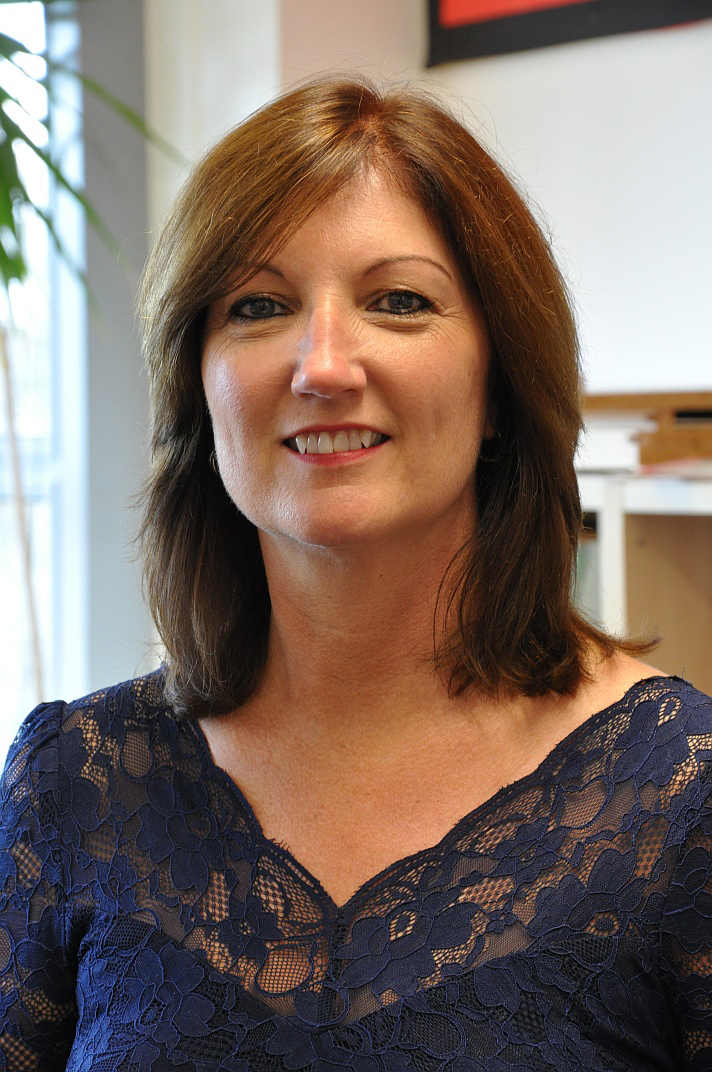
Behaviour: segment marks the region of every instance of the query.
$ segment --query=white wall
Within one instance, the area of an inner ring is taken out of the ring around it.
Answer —
[[[420,0],[144,0],[146,67],[146,113],[149,123],[190,159],[194,159],[221,134],[280,92],[284,86],[325,70],[358,69],[381,78],[422,77],[426,48],[426,5]],[[149,154],[149,215],[154,227],[160,222],[185,173],[154,149]]]
[[[712,351],[710,326],[712,275],[712,19],[692,26],[604,38],[502,57],[443,66],[431,72],[436,81],[464,96],[471,113],[485,124],[488,143],[527,186],[548,217],[561,262],[573,286],[578,307],[590,390],[597,391],[655,390],[712,388]]]
[[[426,48],[426,0],[145,0],[147,42],[147,91],[149,118],[191,156],[285,85],[319,71],[357,68],[379,79],[414,79],[433,82],[531,192],[548,220],[562,265],[573,286],[579,313],[590,390],[712,389],[712,357],[708,324],[712,289],[712,135],[712,20],[686,27],[612,37],[423,70]],[[151,219],[159,220],[178,180],[178,171],[152,159],[149,177]]]
[[[190,162],[221,135],[276,95],[281,87],[279,52],[279,0],[144,0],[146,87],[146,116],[150,125],[172,143]],[[150,149],[148,164],[149,218],[154,226],[160,221],[186,173],[155,149]]]
[[[65,589],[65,635],[59,641],[58,693],[66,698],[130,677],[156,662],[151,647],[152,623],[140,593],[140,569],[132,543],[138,518],[130,506],[145,472],[148,402],[134,315],[134,294],[139,272],[147,254],[145,157],[143,137],[88,91],[83,102],[84,146],[84,180],[87,197],[120,244],[123,264],[90,227],[86,231],[85,266],[94,308],[83,325],[72,325],[75,332],[86,330],[86,362],[79,396],[66,401],[66,412],[73,410],[73,422],[83,427],[79,444],[83,454],[80,470],[67,475],[68,486],[78,480],[86,509],[77,517],[67,516],[65,525],[86,555],[82,578],[71,578],[72,590],[66,590],[67,575],[58,581]],[[81,70],[139,112],[144,104],[144,71],[142,42],[143,0],[94,0],[77,8],[81,37]],[[74,647],[83,649],[86,677],[74,678],[80,667]],[[66,547],[66,535],[61,569],[67,571],[74,552]],[[71,608],[68,601],[86,597],[86,607]],[[76,310],[64,308],[64,318]]]
[[[328,70],[358,70],[376,79],[421,79],[427,53],[427,5],[419,0],[358,0],[354,2],[319,0],[281,0],[280,11],[281,19],[280,60],[283,83],[289,84]]]

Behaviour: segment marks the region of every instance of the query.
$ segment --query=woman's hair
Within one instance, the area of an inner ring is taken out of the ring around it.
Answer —
[[[492,346],[490,384],[498,434],[485,444],[476,469],[477,532],[452,565],[442,594],[449,607],[450,630],[436,645],[435,659],[455,695],[474,685],[493,693],[503,690],[535,694],[572,692],[585,676],[585,655],[592,646],[605,658],[618,644],[584,620],[571,603],[572,580],[581,518],[574,454],[581,423],[577,333],[567,292],[545,237],[519,193],[494,160],[461,124],[423,93],[397,87],[381,92],[367,82],[353,79],[314,81],[274,101],[229,133],[198,164],[182,190],[152,252],[143,281],[140,310],[152,397],[152,468],[146,484],[141,538],[147,596],[166,649],[167,687],[175,706],[192,714],[225,711],[244,703],[259,687],[267,656],[270,602],[256,529],[234,506],[210,462],[214,441],[201,379],[201,346],[206,309],[292,235],[315,209],[366,168],[378,168],[418,204],[442,234],[486,320]]]

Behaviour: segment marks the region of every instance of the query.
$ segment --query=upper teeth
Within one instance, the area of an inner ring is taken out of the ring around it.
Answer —
[[[325,431],[297,435],[292,438],[287,439],[287,445],[292,449],[296,449],[302,454],[327,454],[371,447],[383,442],[384,435],[367,429],[361,430],[352,429],[339,431],[333,435]]]

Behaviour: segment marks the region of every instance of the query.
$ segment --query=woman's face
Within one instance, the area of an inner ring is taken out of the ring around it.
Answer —
[[[481,315],[470,300],[447,247],[420,207],[376,172],[351,183],[310,216],[292,238],[248,279],[210,307],[204,336],[202,372],[221,476],[234,503],[261,531],[262,539],[295,540],[311,545],[341,547],[409,535],[460,542],[473,529],[475,510],[473,471],[482,438],[491,434],[487,401],[488,339]]]

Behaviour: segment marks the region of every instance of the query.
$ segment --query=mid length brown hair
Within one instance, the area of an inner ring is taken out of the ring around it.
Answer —
[[[192,714],[225,711],[243,704],[259,687],[267,655],[270,601],[256,529],[235,507],[209,461],[214,442],[201,379],[201,339],[207,307],[291,235],[314,210],[367,167],[378,168],[415,200],[440,230],[486,320],[492,343],[491,387],[496,414],[497,442],[476,467],[477,534],[452,567],[449,588],[455,626],[434,653],[454,695],[475,686],[533,694],[573,692],[585,673],[583,657],[592,644],[605,657],[617,644],[583,619],[572,605],[571,586],[581,518],[574,454],[581,423],[577,333],[568,296],[547,241],[523,199],[495,161],[461,124],[424,94],[400,87],[381,92],[365,81],[318,80],[281,97],[241,124],[210,150],[188,179],[157,241],[144,276],[140,306],[153,407],[152,470],[146,487],[141,535],[147,596],[167,652],[167,686],[175,706]]]

